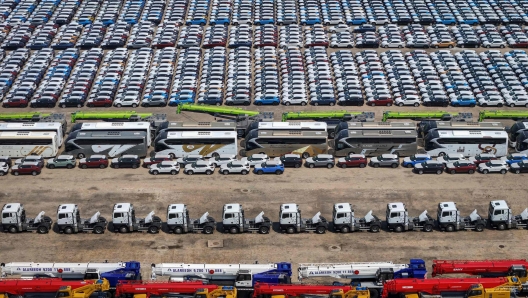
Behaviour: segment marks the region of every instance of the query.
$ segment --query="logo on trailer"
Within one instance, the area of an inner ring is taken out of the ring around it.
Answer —
[[[483,149],[481,144],[479,144],[478,147],[481,151],[482,149],[482,153],[490,153],[495,154],[497,153],[497,149],[494,147],[497,145],[493,144],[492,146],[485,146]]]

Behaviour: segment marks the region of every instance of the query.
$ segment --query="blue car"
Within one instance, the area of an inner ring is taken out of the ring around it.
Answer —
[[[194,103],[194,94],[183,94],[179,93],[181,94],[176,94],[171,96],[169,103],[169,106],[176,106],[183,103]]]
[[[259,97],[254,100],[254,104],[259,106],[262,105],[279,105],[280,103],[279,97],[277,96],[261,96],[263,97]]]
[[[310,19],[306,20],[301,23],[302,25],[306,25],[321,24],[321,20],[319,19]]]
[[[409,157],[405,157],[402,164],[404,167],[411,168],[415,168],[413,167],[417,164],[419,164],[432,159],[428,154],[414,154],[416,155],[412,155]]]
[[[269,160],[265,162],[264,163],[255,165],[253,172],[254,173],[258,175],[267,174],[271,174],[273,173],[277,175],[280,175],[284,173],[284,165],[278,160]]]
[[[347,25],[359,25],[366,24],[367,22],[366,18],[360,18],[358,19],[353,19],[349,21],[347,21]]]
[[[473,107],[476,105],[476,99],[474,98],[459,98],[457,99],[451,100],[451,105],[454,107],[466,106]]]
[[[528,156],[526,154],[520,153],[514,153],[510,154],[501,158],[501,160],[505,162],[510,166],[515,163],[517,163],[521,162],[525,160],[528,160]]]

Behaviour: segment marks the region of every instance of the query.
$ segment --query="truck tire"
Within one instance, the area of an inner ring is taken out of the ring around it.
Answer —
[[[150,226],[148,229],[148,233],[153,234],[159,233],[158,232],[159,230],[157,226]]]
[[[293,234],[295,233],[295,229],[293,227],[289,227],[286,229],[286,233],[289,234]]]
[[[176,234],[181,234],[183,233],[183,229],[181,227],[178,227],[174,228],[173,232]]]
[[[18,231],[19,230],[15,227],[17,226],[10,226],[8,230],[10,233],[17,233]]]
[[[93,233],[96,234],[103,234],[104,232],[104,228],[101,226],[97,226],[93,229]]]
[[[37,233],[40,234],[47,234],[49,230],[48,229],[46,226],[39,226],[37,229]]]
[[[326,232],[326,228],[322,226],[320,226],[316,228],[316,233],[319,234],[324,234]]]
[[[504,223],[500,223],[500,225],[499,223],[497,227],[498,229],[499,230],[505,230],[506,229],[506,225]]]
[[[343,226],[341,229],[341,233],[349,233],[349,227],[347,226]]]
[[[71,234],[73,233],[73,229],[71,227],[67,227],[64,229],[64,233],[67,234]]]
[[[429,232],[433,231],[433,226],[430,224],[426,224],[423,229],[425,232]]]
[[[214,231],[213,227],[209,226],[206,226],[203,230],[205,234],[213,234]]]
[[[379,291],[377,289],[373,289],[371,288],[369,289],[368,289],[370,293],[370,297],[373,298],[379,298]]]
[[[119,232],[122,233],[128,233],[129,231],[127,227],[126,226],[123,226],[119,227]]]
[[[400,233],[403,232],[403,226],[401,225],[397,225],[394,229],[394,230],[396,233]]]
[[[380,230],[380,226],[376,225],[370,227],[370,232],[374,233],[378,233]]]
[[[477,226],[476,224],[475,231],[480,232],[484,231],[484,225],[480,224],[478,224]]]
[[[229,230],[230,233],[233,234],[238,234],[239,231],[237,227],[231,227]]]
[[[453,225],[450,225],[446,226],[445,230],[448,232],[454,232],[455,230],[454,226]]]
[[[267,226],[261,226],[259,229],[259,233],[262,234],[268,234],[269,232],[269,227]]]

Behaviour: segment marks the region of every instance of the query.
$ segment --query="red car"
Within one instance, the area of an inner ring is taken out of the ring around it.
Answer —
[[[476,165],[470,161],[466,160],[460,160],[453,163],[451,163],[447,164],[446,168],[447,172],[451,174],[460,173],[466,173],[471,174],[475,173],[477,169],[477,165]]]
[[[105,155],[92,155],[91,157],[85,158],[80,159],[79,163],[79,167],[84,169],[89,168],[100,168],[102,169],[108,167],[109,162],[108,159]]]
[[[113,102],[111,98],[107,97],[97,97],[87,103],[88,108],[89,107],[111,107]]]
[[[485,163],[491,160],[497,160],[497,157],[493,154],[488,154],[482,153],[484,154],[478,154],[473,157],[471,157],[470,156],[469,161],[473,162],[477,166],[482,163]]]
[[[374,98],[369,98],[369,100],[367,102],[368,105],[373,106],[392,106],[393,104],[394,103],[392,98],[388,96],[379,95],[377,96],[372,97]]]
[[[157,154],[153,157],[148,157],[144,159],[143,163],[143,167],[147,168],[151,166],[149,165],[157,164],[163,161],[171,161],[172,159],[169,155],[165,155]]]
[[[357,167],[364,168],[367,164],[368,163],[366,157],[362,154],[351,154],[348,156],[343,158],[339,158],[338,161],[337,166],[342,168],[353,167]]]
[[[2,103],[4,108],[17,107],[21,107],[23,108],[28,106],[29,101],[23,97],[14,97]]]
[[[21,164],[17,164],[12,167],[11,172],[13,175],[17,176],[21,174],[30,174],[34,176],[35,176],[41,173],[41,171],[42,167],[40,166],[38,162],[22,162]]]

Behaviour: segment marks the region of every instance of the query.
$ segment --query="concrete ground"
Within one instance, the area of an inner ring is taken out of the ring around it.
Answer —
[[[165,221],[167,204],[186,203],[192,217],[197,218],[207,211],[220,222],[223,203],[242,203],[248,217],[256,216],[262,210],[273,222],[278,221],[279,204],[293,202],[300,205],[304,217],[310,218],[319,211],[331,222],[333,203],[348,202],[353,203],[357,216],[364,216],[370,209],[383,220],[387,202],[405,202],[411,216],[417,216],[425,209],[435,218],[437,203],[444,201],[456,201],[463,215],[467,216],[476,208],[482,216],[487,217],[487,205],[490,200],[506,199],[517,215],[528,206],[525,176],[512,174],[500,175],[465,174],[455,175],[414,175],[409,169],[371,168],[356,168],[338,169],[289,169],[282,176],[270,175],[224,176],[217,173],[211,176],[187,176],[182,173],[176,176],[150,176],[145,169],[45,169],[40,176],[3,176],[0,194],[0,202],[21,202],[26,206],[28,217],[33,217],[43,209],[55,222],[57,205],[65,203],[78,203],[83,218],[88,218],[98,211],[110,221],[113,203],[130,202],[135,204],[137,217],[143,217],[153,210]],[[132,234],[118,234],[108,231],[102,235],[85,234],[75,235],[64,235],[51,232],[46,235],[30,234],[3,234],[0,242],[1,262],[27,261],[42,262],[81,262],[102,260],[117,261],[136,260],[142,262],[145,276],[149,276],[149,264],[164,262],[189,263],[229,263],[278,262],[283,261],[295,263],[326,262],[390,261],[407,263],[411,257],[426,259],[429,270],[432,259],[449,259],[526,258],[524,248],[528,240],[528,230],[502,231],[486,230],[482,233],[467,231],[448,233],[435,230],[431,233],[419,232],[394,233],[385,231],[375,234],[364,232],[345,234],[330,232],[322,235],[312,234],[286,235],[273,231],[267,235],[253,234],[233,235],[216,232],[212,235],[175,235],[162,232],[155,235],[138,233]],[[223,248],[208,248],[207,240],[223,240]]]

